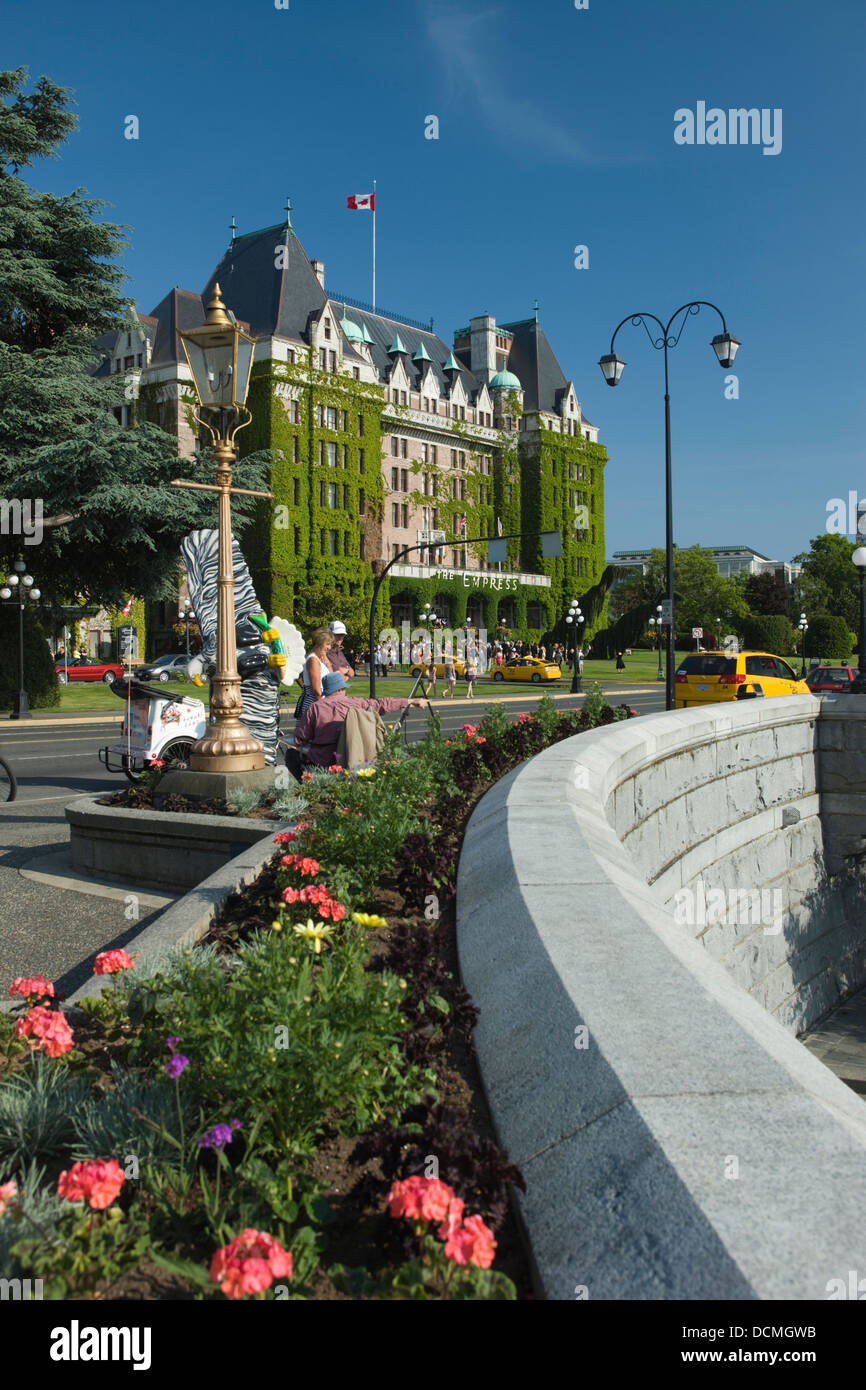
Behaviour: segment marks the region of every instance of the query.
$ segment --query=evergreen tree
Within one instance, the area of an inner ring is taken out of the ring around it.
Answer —
[[[41,500],[44,516],[64,523],[48,525],[34,561],[40,587],[48,600],[68,600],[75,595],[93,603],[116,604],[131,592],[141,597],[168,598],[176,594],[180,539],[191,528],[216,525],[216,495],[169,486],[175,476],[211,483],[215,474],[208,450],[179,463],[176,440],[152,423],[140,422],[131,430],[121,429],[112,410],[126,403],[124,377],[96,379],[89,374],[97,360],[93,343],[103,332],[130,327],[132,307],[120,290],[127,277],[116,261],[128,244],[122,227],[102,220],[103,203],[88,197],[82,188],[61,196],[37,192],[19,177],[19,170],[41,158],[55,156],[76,125],[69,91],[41,77],[27,94],[27,70],[0,72],[0,497]],[[246,457],[236,470],[237,486],[266,488],[266,453]],[[22,547],[18,537],[0,535],[0,566],[6,566]],[[254,499],[239,497],[231,501],[236,523],[253,512]]]

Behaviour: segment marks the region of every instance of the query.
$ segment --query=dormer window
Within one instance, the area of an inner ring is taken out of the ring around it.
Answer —
[[[324,335],[327,340],[331,340],[331,323],[330,319],[326,317],[324,323]]]

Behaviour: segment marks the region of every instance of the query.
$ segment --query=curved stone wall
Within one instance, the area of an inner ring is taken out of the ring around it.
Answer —
[[[524,1170],[528,1192],[519,1199],[542,1287],[549,1298],[826,1298],[828,1281],[866,1267],[862,1213],[866,1190],[866,1106],[800,1045],[792,1034],[864,979],[863,933],[856,929],[855,909],[863,910],[860,850],[866,833],[865,698],[820,701],[797,697],[655,715],[593,731],[550,748],[503,780],[479,803],[466,832],[458,880],[458,940],[463,978],[481,1012],[475,1041],[500,1140]],[[758,922],[727,895],[758,892]]]

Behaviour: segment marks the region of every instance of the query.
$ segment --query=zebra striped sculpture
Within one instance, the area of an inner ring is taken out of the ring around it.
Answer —
[[[272,628],[257,599],[248,569],[237,540],[233,539],[235,623],[238,671],[242,679],[241,688],[243,703],[242,720],[263,746],[266,764],[273,765],[276,759],[279,724],[279,694],[281,679],[285,679],[285,661],[279,632]],[[187,535],[181,543],[180,549],[186,568],[189,596],[197,616],[202,638],[201,662],[203,671],[209,678],[214,674],[217,644],[218,536],[217,530],[198,530]]]

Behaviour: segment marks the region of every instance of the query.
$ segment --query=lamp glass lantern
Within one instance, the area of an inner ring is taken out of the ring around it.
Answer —
[[[626,362],[614,352],[603,356],[598,362],[608,386],[616,386],[620,381]]]
[[[179,334],[194,381],[201,406],[237,413],[246,401],[255,340],[239,328],[233,314],[227,311],[222,300],[220,286],[216,283],[212,298],[207,307],[208,315],[205,325]]]
[[[728,368],[732,366],[741,343],[728,332],[715,335],[711,343],[722,368]]]

